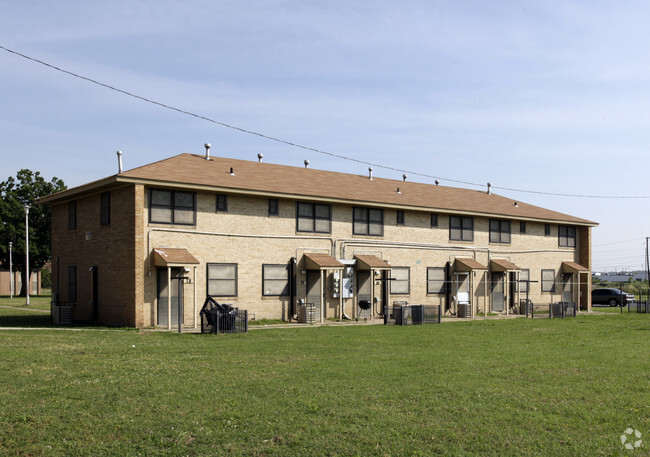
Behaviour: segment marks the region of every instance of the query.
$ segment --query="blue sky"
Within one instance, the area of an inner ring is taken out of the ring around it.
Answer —
[[[612,2],[532,1],[209,1],[46,1],[4,0],[0,22],[0,45],[136,94],[226,123],[343,156],[441,177],[441,184],[458,185],[444,178],[540,192],[614,196],[649,196],[650,104],[650,3],[639,1]],[[185,152],[204,153],[203,143],[211,142],[213,154],[252,160],[261,152],[267,162],[301,166],[305,158],[316,168],[366,174],[367,166],[265,140],[143,102],[69,76],[0,50],[0,152],[2,159],[1,180],[23,168],[38,170],[47,178],[58,176],[70,187],[116,173],[116,150],[122,150],[126,169]],[[644,268],[645,237],[650,235],[650,199],[601,199],[562,197],[495,189],[495,193],[599,222],[593,233],[593,270]],[[401,180],[401,172],[375,169],[375,175]]]

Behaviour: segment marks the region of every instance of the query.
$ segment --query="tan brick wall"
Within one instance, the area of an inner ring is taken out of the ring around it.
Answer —
[[[590,228],[577,228],[577,249],[558,247],[558,225],[552,224],[550,237],[544,235],[544,223],[527,221],[525,234],[519,233],[519,221],[512,221],[511,244],[489,243],[489,218],[474,217],[474,241],[467,242],[449,241],[449,216],[438,214],[438,228],[430,228],[430,212],[405,211],[405,226],[396,225],[396,209],[384,210],[384,235],[380,237],[362,236],[352,234],[352,206],[338,204],[332,206],[332,232],[328,234],[300,233],[296,231],[296,201],[280,199],[279,216],[268,217],[268,199],[264,197],[229,195],[228,213],[216,212],[215,193],[197,192],[196,226],[149,223],[149,187],[132,185],[111,190],[111,226],[101,226],[99,222],[100,193],[77,199],[77,229],[68,231],[68,205],[66,201],[52,207],[53,233],[53,284],[60,301],[67,302],[68,266],[77,266],[77,301],[75,307],[75,319],[88,321],[92,316],[92,285],[90,267],[97,266],[99,274],[99,319],[110,324],[144,327],[156,325],[157,303],[157,277],[150,253],[154,247],[185,248],[198,259],[199,265],[187,265],[192,283],[184,285],[184,319],[186,325],[194,325],[207,291],[207,263],[236,263],[238,276],[236,297],[216,297],[220,301],[229,303],[256,314],[257,318],[288,318],[289,297],[265,297],[262,293],[262,264],[286,264],[292,258],[297,258],[297,298],[304,298],[306,292],[303,255],[307,252],[325,252],[341,259],[353,259],[355,254],[372,254],[389,261],[391,265],[410,267],[410,290],[408,295],[391,295],[389,301],[407,301],[414,304],[443,304],[444,296],[427,294],[426,280],[427,267],[441,267],[459,257],[471,257],[489,268],[491,259],[505,259],[530,272],[530,298],[536,303],[547,303],[560,300],[560,292],[541,293],[541,269],[553,269],[560,282],[562,261],[572,261],[591,267]],[[475,271],[472,275],[472,302],[474,311],[491,311],[491,272]],[[336,317],[340,300],[327,293],[325,317]],[[352,316],[355,299],[346,299],[345,306],[347,314]],[[580,284],[575,293],[589,294],[589,284]],[[380,286],[377,282],[374,293],[379,296]],[[583,280],[590,281],[590,275],[580,275]],[[331,284],[326,278],[325,289]]]
[[[77,223],[75,230],[68,230],[68,201],[52,206],[52,274],[53,292],[57,292],[59,302],[68,302],[68,266],[76,266],[77,278],[77,298],[74,309],[74,319],[84,321],[92,319],[93,308],[92,297],[92,273],[89,269],[95,265],[98,269],[98,316],[100,321],[113,325],[136,325],[134,318],[135,278],[133,269],[134,259],[134,244],[135,204],[133,187],[124,187],[110,191],[110,225],[104,226],[100,224],[100,193],[78,198],[76,202]]]
[[[145,203],[141,216],[143,247],[141,258],[143,267],[143,303],[138,325],[156,325],[156,268],[149,265],[148,255],[154,247],[170,247],[185,248],[199,260],[199,265],[188,265],[194,283],[185,285],[185,323],[191,325],[206,295],[206,263],[236,263],[238,267],[238,293],[236,297],[216,297],[220,300],[256,314],[257,318],[287,318],[288,297],[263,297],[262,292],[262,264],[286,264],[292,256],[298,259],[297,298],[305,298],[305,268],[302,257],[305,252],[328,252],[338,258],[353,259],[355,254],[372,254],[387,260],[394,266],[410,267],[410,293],[406,295],[392,295],[389,300],[405,300],[411,303],[434,304],[442,303],[444,297],[426,294],[426,267],[441,267],[459,257],[471,257],[488,267],[490,258],[506,259],[524,269],[530,269],[530,279],[538,282],[531,284],[530,297],[536,304],[560,300],[560,292],[541,293],[541,269],[553,269],[560,282],[562,261],[581,262],[578,251],[583,252],[582,244],[589,242],[585,233],[578,231],[578,249],[558,247],[558,225],[552,224],[551,236],[544,236],[544,223],[527,222],[525,234],[519,234],[519,221],[512,221],[511,244],[489,243],[489,218],[474,218],[474,240],[470,242],[449,241],[449,216],[439,214],[437,228],[430,228],[430,213],[406,211],[404,227],[396,225],[396,211],[388,208],[384,213],[384,237],[357,236],[352,234],[352,207],[347,205],[332,205],[332,234],[300,233],[296,231],[296,203],[292,200],[280,200],[280,216],[268,217],[268,199],[263,197],[228,195],[228,213],[215,212],[216,198],[214,193],[197,193],[197,226],[157,224],[148,223],[148,189],[140,192]],[[490,311],[490,272],[477,271],[472,274],[474,311]],[[325,317],[335,317],[340,301],[328,294]],[[354,299],[347,299],[345,305],[347,313],[351,315]],[[388,245],[397,241],[414,245],[408,246]],[[336,240],[336,252],[331,252],[332,240]],[[281,234],[285,239],[264,238]],[[379,294],[379,284],[374,287]]]

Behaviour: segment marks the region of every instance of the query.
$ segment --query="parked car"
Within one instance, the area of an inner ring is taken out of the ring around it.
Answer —
[[[592,290],[592,304],[602,304],[612,306],[620,306],[621,297],[623,298],[623,307],[628,303],[635,301],[635,297],[633,294],[627,293],[615,288],[601,288]]]

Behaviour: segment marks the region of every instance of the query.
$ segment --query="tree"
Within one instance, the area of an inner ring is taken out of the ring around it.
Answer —
[[[21,271],[22,283],[20,295],[25,296],[29,276],[26,271],[25,256],[25,215],[24,206],[29,204],[29,257],[30,269],[40,268],[50,259],[51,247],[51,219],[49,206],[34,203],[36,199],[66,189],[65,183],[61,179],[54,177],[49,183],[37,172],[22,168],[15,177],[11,177],[0,183],[0,264],[9,265],[9,242],[14,243],[12,248],[14,271]]]

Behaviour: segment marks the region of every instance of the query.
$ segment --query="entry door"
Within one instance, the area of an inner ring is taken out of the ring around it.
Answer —
[[[162,326],[169,326],[168,315],[168,299],[171,299],[171,325],[178,325],[178,308],[180,302],[181,308],[181,323],[183,323],[183,291],[180,277],[182,276],[183,268],[171,268],[171,287],[168,287],[167,280],[167,269],[161,267],[157,272],[158,292],[157,325]],[[169,293],[171,288],[171,298]]]
[[[508,300],[510,311],[515,307],[517,295],[518,273],[512,270],[509,274]]]
[[[364,271],[357,271],[357,303],[355,304],[357,312],[357,317],[363,319],[369,319],[372,317],[371,288],[372,284],[370,271],[362,270]],[[359,302],[366,301],[371,303],[370,308],[365,310],[359,307]]]
[[[504,273],[500,272],[491,272],[492,282],[492,312],[504,312],[504,303],[505,299],[504,288],[504,281],[505,277]]]
[[[573,283],[572,279],[573,275],[571,274],[563,274],[562,277],[563,284],[562,295],[562,302],[573,302]]]
[[[307,288],[306,295],[306,303],[314,305],[314,319],[320,321],[322,296],[321,298],[321,270],[307,270],[306,283]]]

